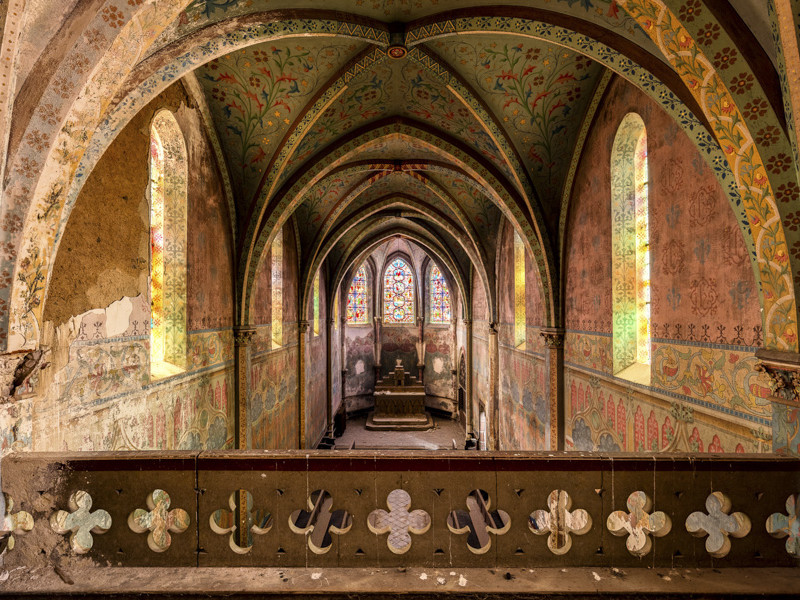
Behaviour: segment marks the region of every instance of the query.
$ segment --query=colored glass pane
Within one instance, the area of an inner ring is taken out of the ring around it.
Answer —
[[[368,324],[367,303],[367,294],[366,271],[363,265],[357,271],[351,283],[348,295],[347,310],[347,323],[354,324]]]
[[[283,233],[281,228],[277,233],[271,247],[271,318],[272,348],[276,348],[282,346],[283,290]]]
[[[164,300],[163,296],[164,284],[164,205],[165,199],[164,186],[164,150],[157,130],[154,126],[151,132],[150,153],[150,190],[151,198],[150,221],[151,259],[151,362],[164,362],[165,346]]]
[[[151,375],[158,377],[175,373],[186,365],[186,335],[187,237],[187,188],[188,172],[186,148],[180,128],[173,114],[163,109],[153,119],[150,134],[149,170],[150,182],[150,227],[151,257],[150,274],[151,320],[150,353]]]
[[[618,373],[634,365],[650,365],[650,265],[649,246],[647,137],[644,123],[639,115],[631,113],[624,118],[617,132],[612,150],[611,173],[612,253],[613,350],[614,372]]]
[[[514,230],[514,332],[515,346],[520,346],[526,342],[526,284],[525,261],[525,250],[523,242],[518,232]]]
[[[434,264],[431,269],[429,285],[430,293],[430,323],[445,323],[449,324],[451,320],[451,306],[450,293],[446,281],[437,265]]]
[[[650,263],[649,240],[647,135],[643,127],[637,141],[634,160],[635,182],[635,220],[636,242],[636,285],[637,363],[650,364]]]
[[[397,258],[386,268],[384,275],[384,322],[391,324],[414,324],[414,308],[413,275],[411,269],[403,259]]]

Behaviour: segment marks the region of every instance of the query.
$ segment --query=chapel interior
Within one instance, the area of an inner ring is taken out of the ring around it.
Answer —
[[[800,0],[1,0],[0,5],[0,455],[0,590],[32,597],[241,594],[368,597],[372,594],[601,597],[794,595],[800,564],[800,356],[797,333],[800,279]]]

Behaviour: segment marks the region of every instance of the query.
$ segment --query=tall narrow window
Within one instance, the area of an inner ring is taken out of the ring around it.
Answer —
[[[318,336],[320,333],[320,275],[317,271],[313,285],[313,332],[314,336]]]
[[[527,326],[526,317],[526,283],[525,260],[525,248],[521,237],[515,229],[514,234],[514,334],[515,346],[520,346],[526,342],[526,330]]]
[[[623,120],[617,132],[612,151],[611,178],[613,313],[613,348],[614,372],[622,377],[642,382],[650,382],[650,260],[649,251],[647,139],[645,126],[639,114],[630,113]]]
[[[445,279],[440,270],[436,264],[432,264],[430,271],[429,286],[430,322],[440,324],[449,324],[451,320],[451,304],[450,293]]]
[[[384,273],[384,322],[388,324],[411,324],[415,323],[414,298],[414,283],[412,271],[408,264],[402,258],[396,258],[387,267]]]
[[[282,346],[283,293],[283,234],[282,229],[277,232],[271,247],[271,323],[272,341],[271,346],[273,349]]]
[[[150,135],[150,218],[151,261],[150,268],[151,319],[150,346],[151,376],[161,377],[180,372],[186,365],[186,276],[187,270],[186,247],[187,212],[187,155],[183,136],[173,114],[165,110],[157,113],[152,122]]]
[[[348,295],[347,308],[347,324],[368,324],[367,297],[367,285],[366,270],[363,264],[356,272],[351,283]]]

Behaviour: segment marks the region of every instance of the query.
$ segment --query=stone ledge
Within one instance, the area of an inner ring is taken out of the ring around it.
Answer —
[[[253,596],[266,597],[365,598],[401,594],[408,600],[442,594],[452,599],[480,594],[480,598],[549,598],[562,595],[572,598],[673,598],[688,597],[719,598],[749,598],[753,597],[796,598],[800,570],[789,568],[711,569],[680,569],[636,568],[614,570],[606,568],[468,569],[450,568],[366,569],[324,568],[93,568],[90,573],[77,568],[69,571],[54,567],[29,570],[20,568],[0,573],[0,578],[7,577],[0,585],[0,593],[52,598],[73,595],[88,595],[103,597],[130,597],[146,594],[148,598],[179,597],[183,598],[220,596],[230,598]]]

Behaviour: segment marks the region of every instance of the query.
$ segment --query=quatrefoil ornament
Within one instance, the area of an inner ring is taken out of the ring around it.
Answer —
[[[90,511],[92,504],[92,499],[89,493],[85,491],[79,490],[70,495],[69,502],[70,513],[61,509],[50,517],[50,525],[55,532],[63,535],[70,533],[70,546],[76,554],[83,554],[89,552],[93,545],[93,534],[102,534],[108,531],[113,523],[110,514],[104,510]]]
[[[146,500],[149,511],[137,509],[129,514],[128,523],[130,529],[136,533],[142,533],[149,531],[147,542],[151,550],[155,552],[164,552],[171,546],[171,533],[182,533],[188,528],[190,521],[189,516],[185,510],[178,508],[169,511],[171,501],[167,492],[158,488],[148,495]]]
[[[774,513],[769,516],[766,522],[766,530],[773,538],[787,538],[785,545],[787,553],[796,558],[800,558],[800,515],[797,510],[800,509],[800,494],[790,494],[785,503],[787,514],[778,513]]]
[[[548,495],[547,503],[549,510],[537,510],[530,514],[528,525],[531,531],[535,534],[540,535],[549,534],[548,547],[553,554],[560,555],[566,554],[570,550],[572,543],[571,534],[582,535],[588,532],[592,525],[591,516],[583,509],[570,510],[572,502],[568,493],[563,490],[554,490]]]
[[[32,530],[34,525],[34,521],[32,515],[25,511],[13,512],[14,502],[10,495],[4,494],[5,499],[6,513],[0,523],[0,533],[5,538],[1,554],[7,551],[13,550],[15,543],[15,534],[20,535]],[[2,540],[0,537],[0,544]]]
[[[346,510],[331,511],[333,503],[331,495],[325,490],[316,490],[308,497],[308,507],[312,510],[308,511],[301,509],[294,511],[289,518],[290,529],[295,533],[307,535],[308,545],[315,554],[323,554],[328,552],[332,546],[331,532],[341,536],[349,531],[352,525],[352,518]]]
[[[487,553],[491,546],[491,539],[489,534],[502,535],[508,531],[511,523],[509,515],[503,510],[490,511],[490,501],[488,493],[484,490],[476,489],[469,493],[466,500],[468,511],[458,510],[451,511],[447,519],[447,526],[452,533],[460,534],[468,532],[467,543],[469,550],[476,554]]]
[[[610,532],[617,536],[627,535],[626,546],[629,552],[635,556],[642,557],[649,553],[652,546],[650,535],[661,537],[668,534],[671,529],[671,521],[668,515],[660,510],[649,515],[649,511],[652,507],[652,500],[642,491],[635,491],[628,497],[627,502],[628,513],[621,511],[615,511],[610,514],[607,520],[607,526]]]
[[[740,512],[729,514],[731,507],[730,499],[721,492],[714,492],[706,498],[706,507],[708,514],[697,511],[690,514],[685,523],[688,532],[697,537],[708,536],[705,545],[707,552],[715,558],[722,558],[729,553],[731,546],[730,536],[737,538],[745,537],[751,529],[751,523],[748,516]]]
[[[253,536],[266,534],[272,528],[273,520],[269,512],[260,510],[254,511],[254,500],[252,494],[245,490],[236,490],[229,497],[230,510],[219,509],[212,513],[209,519],[211,529],[216,533],[223,535],[229,533],[229,546],[236,554],[247,554],[252,548],[254,540]]]
[[[412,541],[409,533],[422,534],[428,531],[431,525],[431,518],[426,511],[419,509],[409,512],[411,504],[411,497],[405,490],[395,489],[387,495],[387,505],[390,510],[388,513],[382,509],[375,510],[370,513],[367,520],[368,529],[377,535],[389,532],[387,540],[387,545],[390,551],[396,554],[403,554],[410,549]]]

